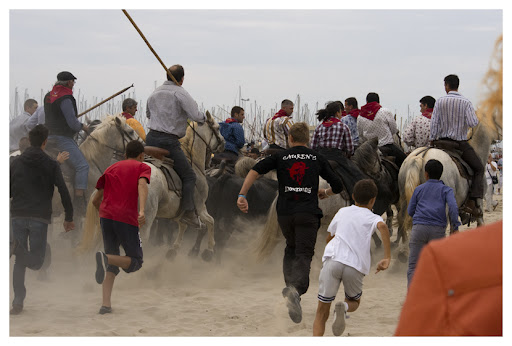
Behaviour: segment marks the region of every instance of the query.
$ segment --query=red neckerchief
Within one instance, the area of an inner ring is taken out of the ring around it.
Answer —
[[[286,110],[280,109],[272,118],[272,120],[274,120],[281,117],[288,116],[286,112],[284,111]]]
[[[346,111],[342,111],[341,118],[345,117],[347,115]]]
[[[355,118],[357,118],[360,114],[360,110],[358,109],[354,109],[352,110],[347,114],[350,115]]]
[[[128,119],[132,119],[133,117],[130,113],[126,112],[123,112],[122,115],[123,116],[128,120]]]
[[[433,110],[433,108],[427,108],[425,112],[421,114],[424,116],[429,119],[431,119]]]
[[[329,127],[336,123],[340,122],[340,119],[339,119],[335,117],[330,117],[332,118],[327,119],[322,122],[322,125],[326,127]]]
[[[373,121],[379,109],[382,107],[379,103],[375,102],[370,102],[362,107],[359,115],[363,117],[372,121]]]
[[[55,85],[50,93],[50,98],[49,103],[53,103],[54,102],[60,98],[67,95],[71,95],[73,94],[72,89],[69,88],[61,85]]]
[[[229,118],[225,120],[225,123],[229,123],[227,124],[234,122],[239,122],[235,119],[233,118]]]

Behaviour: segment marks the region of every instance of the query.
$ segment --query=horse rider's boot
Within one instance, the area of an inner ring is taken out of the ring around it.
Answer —
[[[471,214],[476,217],[480,217],[483,214],[481,209],[477,204],[475,199],[470,198],[465,204],[465,210]]]
[[[195,210],[188,210],[190,211],[185,211],[180,220],[180,221],[197,229],[200,229],[206,227],[204,223],[202,223],[198,215],[197,215]]]

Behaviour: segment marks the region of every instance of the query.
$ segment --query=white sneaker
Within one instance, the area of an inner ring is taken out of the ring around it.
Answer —
[[[335,313],[335,319],[332,325],[332,330],[334,335],[337,336],[341,336],[345,329],[345,306],[343,302],[337,302],[335,306],[334,315]]]

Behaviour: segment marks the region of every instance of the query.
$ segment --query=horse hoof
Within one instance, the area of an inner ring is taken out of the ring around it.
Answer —
[[[399,252],[397,256],[398,260],[402,263],[407,263],[408,261],[408,257],[405,253],[401,252]]]
[[[189,252],[188,255],[190,257],[197,257],[199,253],[199,249],[192,248]]]
[[[169,260],[174,260],[177,254],[177,251],[175,249],[171,249],[169,250],[168,250],[166,254],[166,258]]]
[[[207,249],[203,251],[202,256],[201,256],[204,261],[209,262],[212,260],[213,256],[213,251]]]

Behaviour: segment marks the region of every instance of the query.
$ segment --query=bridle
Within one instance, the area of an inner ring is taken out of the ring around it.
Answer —
[[[206,146],[207,152],[209,151],[213,153],[213,149],[211,147],[211,142],[214,137],[216,138],[218,144],[222,143],[223,139],[222,140],[218,132],[218,131],[215,130],[213,126],[213,122],[211,120],[207,119],[205,122],[208,126],[213,134],[210,138],[208,142],[199,134],[195,128],[195,126],[189,123],[187,123],[188,125],[192,130],[194,134],[192,140],[191,146],[193,146],[195,139],[196,136],[200,138],[204,143]],[[187,150],[189,154],[191,163],[193,163],[200,171],[204,171],[204,166],[203,168],[199,167],[195,163],[193,159],[192,150],[191,150],[187,148]]]

